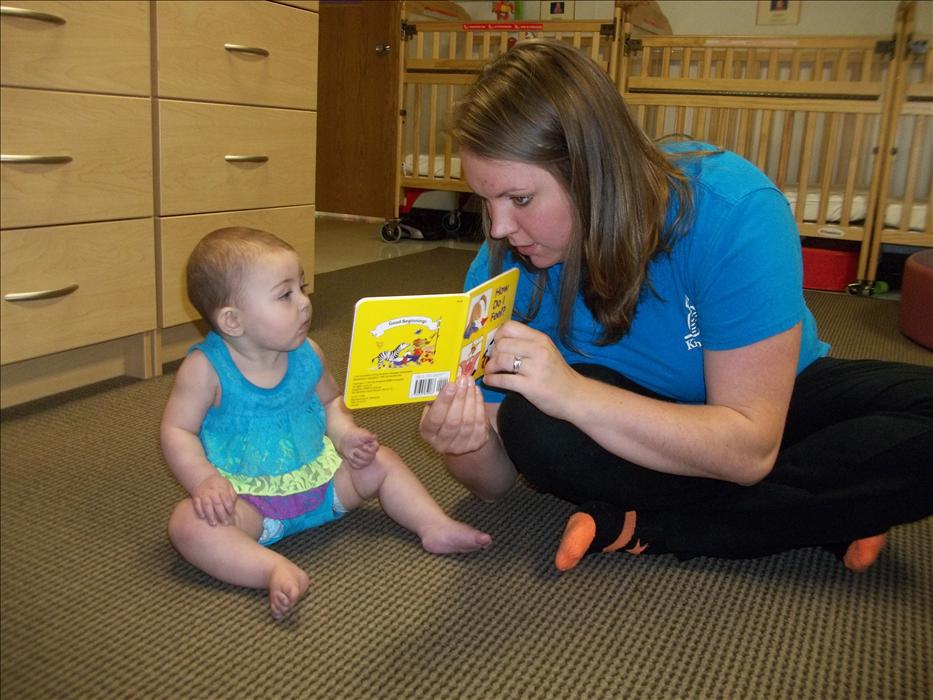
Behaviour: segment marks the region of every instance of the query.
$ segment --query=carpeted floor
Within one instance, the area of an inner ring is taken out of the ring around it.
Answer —
[[[120,380],[7,410],[2,415],[0,538],[0,694],[4,698],[409,698],[494,700],[500,698],[930,698],[933,649],[933,520],[896,528],[878,564],[863,576],[850,575],[831,555],[814,548],[743,562],[700,559],[681,564],[668,556],[592,556],[578,570],[559,576],[550,566],[555,544],[569,507],[520,485],[500,504],[480,504],[453,482],[416,434],[418,407],[371,409],[357,418],[402,454],[446,509],[493,534],[496,543],[486,552],[460,557],[432,557],[373,504],[319,530],[295,536],[277,546],[311,574],[310,594],[285,623],[269,618],[264,593],[217,583],[176,557],[163,532],[171,505],[183,495],[161,460],[157,440],[159,415],[173,377],[169,375],[143,382]],[[362,295],[457,290],[471,254],[444,248],[317,276],[312,336],[324,347],[338,381],[343,382],[348,328],[355,299]],[[933,366],[933,355],[897,334],[895,302],[808,292],[809,299],[837,356],[894,358]]]

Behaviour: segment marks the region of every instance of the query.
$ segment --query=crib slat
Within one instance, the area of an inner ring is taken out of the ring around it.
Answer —
[[[764,172],[768,172],[768,161],[771,132],[771,127],[773,116],[773,110],[762,110],[762,121],[760,131],[758,152],[755,161],[756,166]]]
[[[780,145],[780,152],[776,179],[776,183],[780,189],[784,189],[785,184],[787,180],[787,172],[790,159],[790,151],[792,142],[793,128],[795,120],[795,113],[790,111],[783,112],[783,135]],[[800,195],[798,191],[798,202]]]
[[[859,167],[864,157],[862,150],[862,144],[864,136],[866,117],[862,114],[856,114],[854,128],[852,138],[852,147],[850,153],[848,169],[846,177],[842,216],[839,222],[843,225],[849,225],[852,208],[854,194]]]
[[[840,113],[832,113],[828,118],[828,123],[825,127],[819,159],[820,169],[819,175],[820,193],[820,207],[817,219],[817,223],[821,225],[826,223],[828,216],[833,170],[835,163],[835,154],[839,153],[837,147]]]
[[[748,129],[748,125],[750,114],[750,110],[737,110],[738,118],[738,122],[736,138],[736,149],[740,156],[749,159],[749,139],[752,132]]]
[[[918,172],[920,164],[926,118],[918,115],[914,117],[914,127],[912,131],[909,151],[904,194],[899,229],[906,232],[910,229],[910,221],[916,187]]]
[[[804,139],[799,163],[797,195],[797,211],[799,216],[798,221],[803,221],[806,202],[808,191],[815,126],[813,122],[813,113],[808,112],[805,116],[804,121]]]
[[[421,144],[422,140],[421,131],[422,117],[421,119],[422,107],[421,109],[422,100],[423,86],[419,84],[415,84],[414,89],[414,97],[412,127],[412,138],[411,142],[413,155],[412,170],[415,175],[420,175],[420,166]]]
[[[677,106],[674,132],[677,134],[681,134],[685,133],[686,109],[684,106]]]
[[[431,84],[429,92],[429,111],[428,134],[428,177],[436,177],[435,168],[436,157],[437,111],[438,88],[437,84]]]
[[[448,178],[453,178],[452,165],[453,148],[452,139],[449,134],[444,132],[444,171]],[[454,103],[454,85],[448,85],[446,92],[446,114],[450,115],[453,109]]]

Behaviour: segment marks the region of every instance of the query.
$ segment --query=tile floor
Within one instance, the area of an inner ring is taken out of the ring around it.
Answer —
[[[382,222],[372,223],[351,221],[325,216],[318,216],[316,220],[315,269],[316,274],[352,266],[424,251],[441,246],[470,249],[477,249],[479,244],[451,239],[432,241],[418,241],[404,238],[396,243],[385,243],[380,236]]]

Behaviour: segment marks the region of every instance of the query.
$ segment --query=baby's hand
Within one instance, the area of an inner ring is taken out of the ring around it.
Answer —
[[[223,525],[230,525],[234,523],[235,505],[237,495],[231,483],[225,478],[217,474],[208,477],[198,484],[191,495],[196,514],[213,526],[219,523]]]
[[[379,448],[378,438],[373,433],[359,426],[355,426],[343,435],[340,446],[340,451],[342,455],[352,467],[358,469],[368,466],[373,460]]]

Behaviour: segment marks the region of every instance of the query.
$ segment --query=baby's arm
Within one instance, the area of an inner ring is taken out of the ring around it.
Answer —
[[[378,438],[371,432],[355,424],[351,414],[344,404],[342,393],[336,383],[327,367],[326,361],[318,344],[308,340],[320,359],[323,367],[322,375],[315,390],[325,410],[327,433],[342,457],[354,468],[363,468],[371,463],[379,448]]]
[[[197,515],[212,525],[233,523],[236,495],[232,486],[207,459],[198,434],[205,415],[216,399],[219,389],[218,379],[208,360],[201,352],[195,351],[185,359],[179,369],[161,420],[161,443],[164,456],[172,472],[191,497]]]

